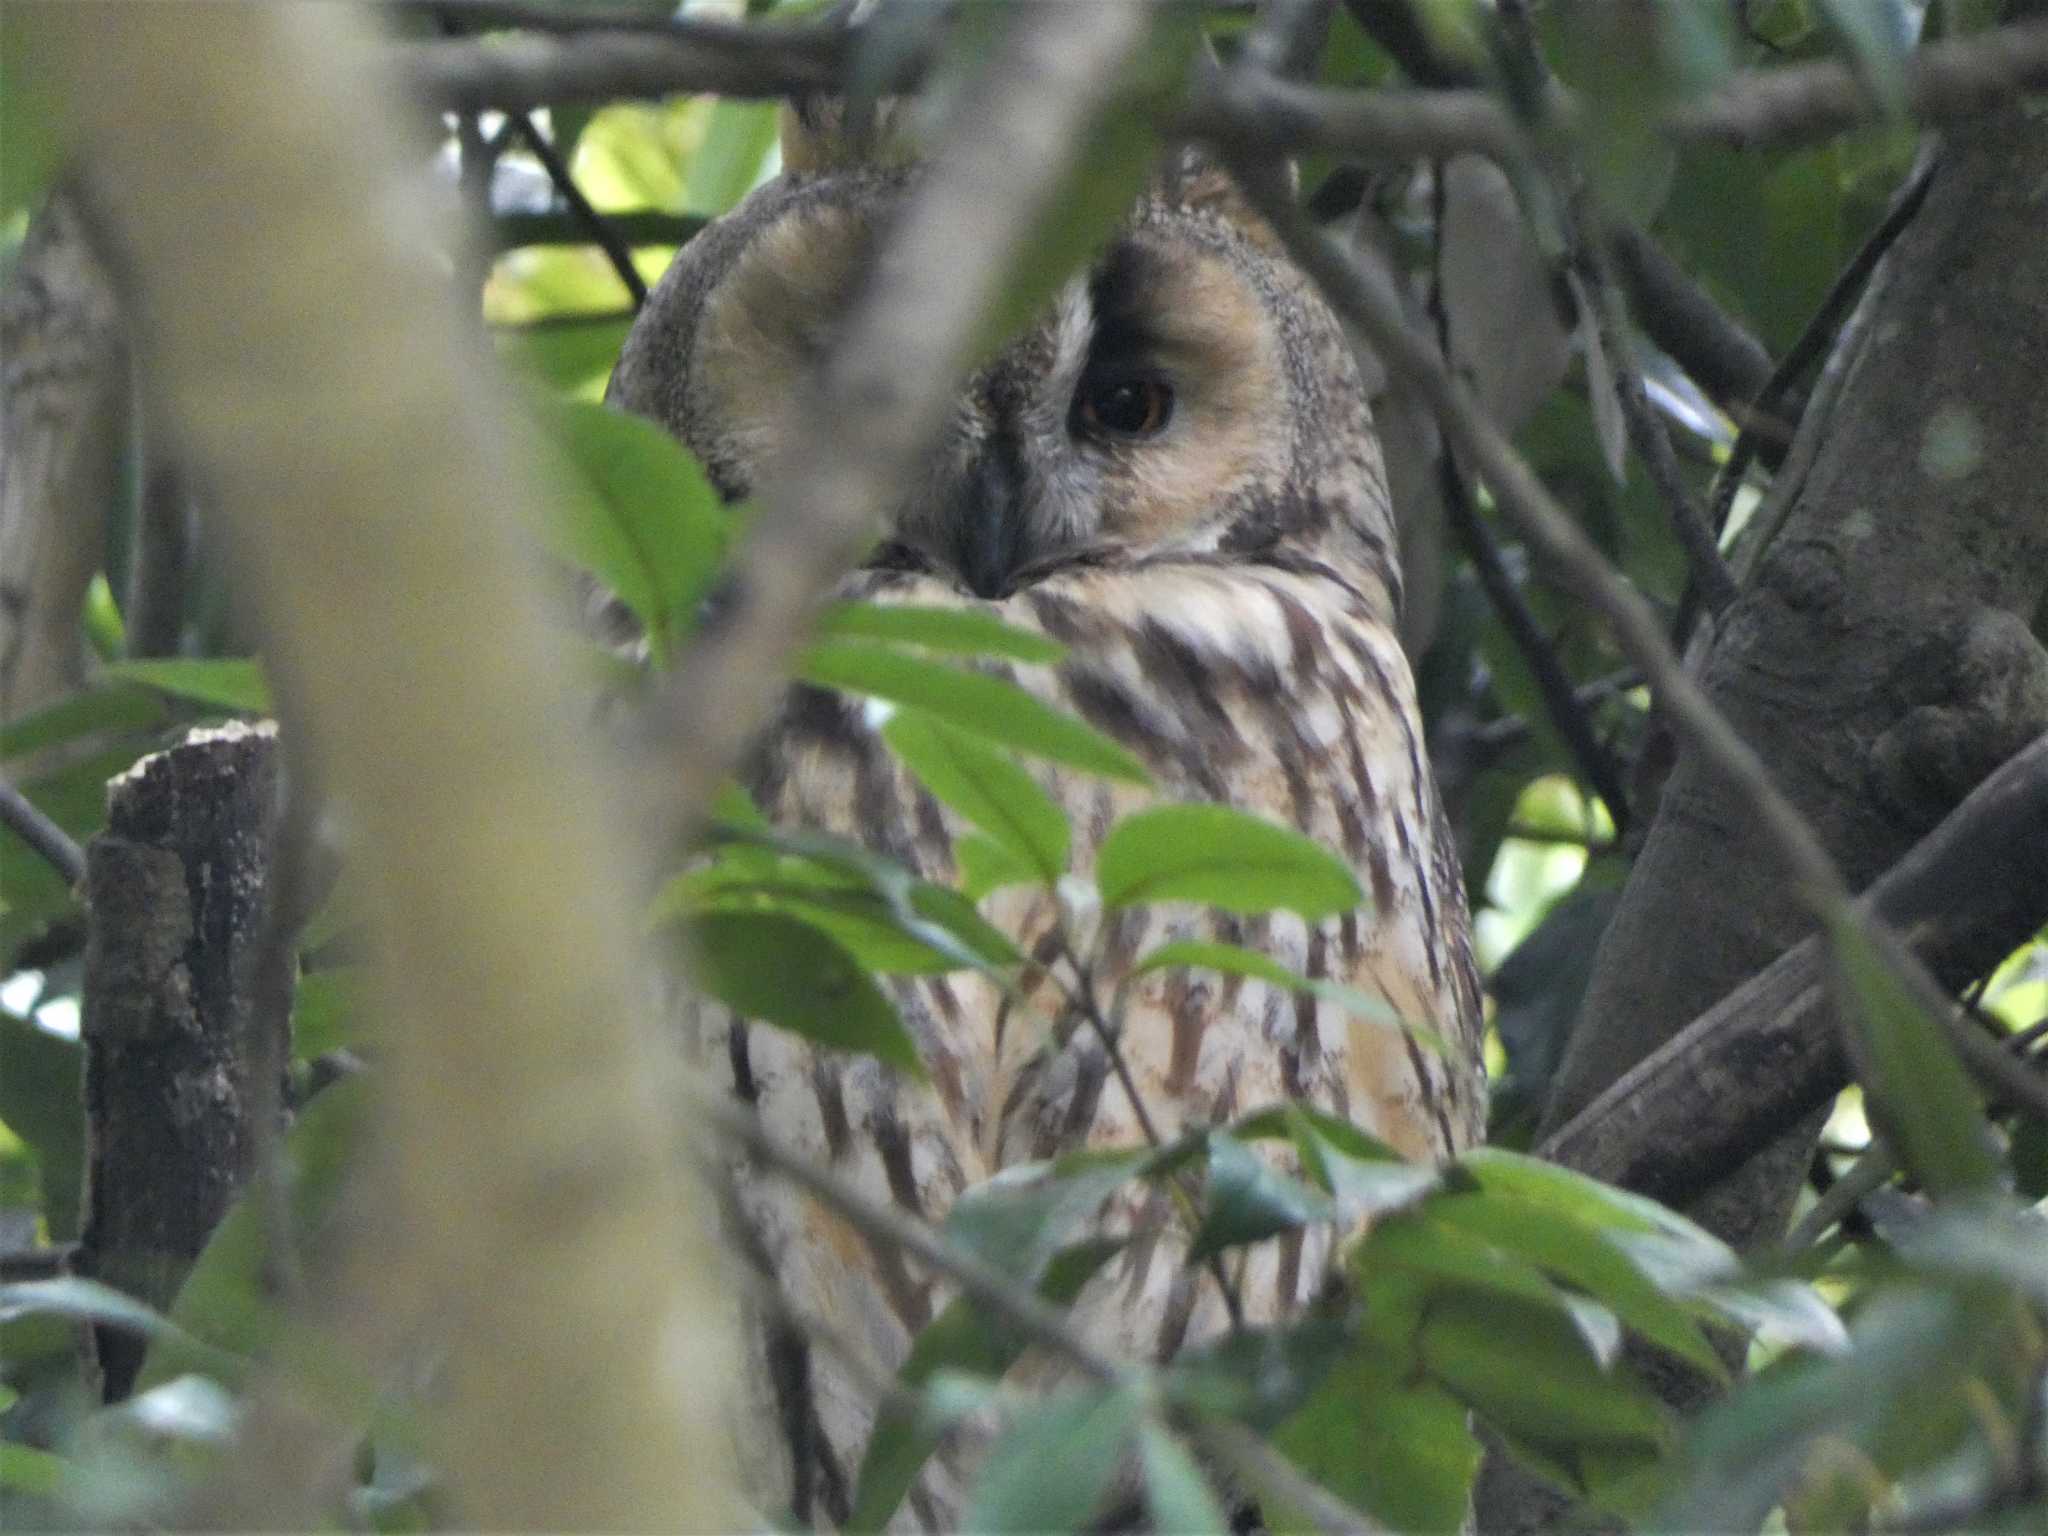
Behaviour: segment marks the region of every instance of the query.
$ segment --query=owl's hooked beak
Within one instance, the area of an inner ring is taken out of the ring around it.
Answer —
[[[1007,597],[1014,588],[1014,577],[1031,556],[1024,504],[1024,477],[1016,445],[1000,434],[976,455],[972,469],[956,483],[953,525],[958,531],[955,548],[956,569],[974,595],[987,599]]]

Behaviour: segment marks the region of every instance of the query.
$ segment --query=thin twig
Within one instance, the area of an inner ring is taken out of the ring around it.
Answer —
[[[1576,685],[1541,628],[1508,567],[1492,531],[1473,504],[1466,476],[1447,436],[1439,453],[1438,476],[1447,517],[1471,560],[1485,592],[1536,683],[1546,711],[1586,781],[1607,806],[1619,836],[1626,831],[1631,817],[1627,791],[1619,763],[1593,728],[1589,709],[1580,702]],[[1429,302],[1439,356],[1449,355],[1449,318],[1444,305],[1441,272],[1442,241],[1439,237]],[[1444,177],[1436,176],[1434,219],[1440,236],[1443,218]]]
[[[1597,235],[1587,226],[1590,221],[1583,213],[1575,219],[1577,252],[1574,267],[1589,302],[1596,333],[1632,440],[1656,490],[1686,558],[1691,578],[1711,613],[1718,614],[1736,597],[1736,582],[1719,550],[1702,508],[1686,486],[1666,426],[1648,400],[1641,365],[1621,311],[1618,288]]]
[[[531,246],[581,245],[591,242],[590,228],[579,216],[564,209],[535,212],[494,211],[486,227],[477,231],[477,238],[496,252]],[[603,214],[604,221],[626,247],[655,246],[681,246],[700,232],[709,221],[704,216],[643,210]]]
[[[578,224],[602,250],[628,292],[636,312],[645,302],[649,288],[635,266],[631,250],[623,237],[592,204],[577,185],[566,162],[528,113],[519,113],[513,118],[518,134],[539,161]]]
[[[1887,1144],[1874,1140],[1851,1168],[1824,1193],[1789,1232],[1781,1245],[1786,1254],[1800,1254],[1813,1247],[1835,1226],[1849,1217],[1860,1205],[1864,1198],[1887,1182],[1897,1171],[1898,1163]]]
[[[1129,1103],[1147,1145],[1158,1150],[1164,1144],[1121,1048],[1121,1016],[1113,1025],[1100,1006],[1091,968],[1083,965],[1062,922],[1057,931],[1061,954],[1076,977],[1076,985],[1065,992],[1071,1005],[1078,1008],[1096,1036]],[[1233,1333],[1244,1329],[1242,1298],[1230,1278],[1219,1253],[1209,1254],[1206,1267],[1219,1288]],[[1187,1184],[1177,1177],[1174,1186],[1183,1195],[1184,1209],[1193,1210],[1194,1196]]]
[[[68,888],[76,888],[85,877],[85,858],[82,848],[59,826],[24,796],[11,782],[0,780],[0,822],[55,870]]]
[[[929,1225],[894,1206],[872,1199],[839,1175],[779,1143],[751,1112],[719,1096],[699,1095],[695,1108],[713,1131],[744,1148],[758,1163],[801,1189],[870,1238],[890,1245],[948,1279],[969,1299],[1016,1326],[1029,1340],[1061,1357],[1096,1380],[1110,1385],[1130,1381],[1130,1369],[1100,1353],[1062,1312],[1001,1271],[947,1244]]]
[[[1472,398],[1468,389],[1445,369],[1433,344],[1409,327],[1389,275],[1376,260],[1341,249],[1302,218],[1285,189],[1260,167],[1231,156],[1240,184],[1300,265],[1389,367],[1422,394],[1460,454],[1492,490],[1496,506],[1515,525],[1560,586],[1607,621],[1621,647],[1660,700],[1681,740],[1742,790],[1792,875],[1814,907],[1831,917],[1849,897],[1842,877],[1808,822],[1776,786],[1764,764],[1682,667],[1650,606],[1605,560]]]
[[[711,1130],[741,1146],[761,1165],[804,1190],[867,1237],[894,1247],[951,1281],[962,1294],[1095,1381],[1107,1385],[1133,1385],[1138,1380],[1131,1366],[1101,1353],[1062,1312],[996,1269],[946,1243],[929,1225],[896,1208],[873,1199],[830,1170],[778,1143],[750,1112],[723,1098],[704,1094],[694,1104]],[[1277,1493],[1331,1536],[1373,1536],[1378,1528],[1326,1490],[1256,1435],[1226,1420],[1188,1418],[1188,1430],[1217,1455],[1237,1466],[1250,1480]]]

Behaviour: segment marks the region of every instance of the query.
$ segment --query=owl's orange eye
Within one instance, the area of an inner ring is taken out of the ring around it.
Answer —
[[[1080,429],[1099,437],[1133,440],[1153,436],[1165,428],[1171,418],[1174,400],[1172,389],[1164,380],[1151,376],[1125,376],[1084,382],[1075,400],[1075,417]]]

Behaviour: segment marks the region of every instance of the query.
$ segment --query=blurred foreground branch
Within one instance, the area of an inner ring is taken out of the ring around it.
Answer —
[[[694,92],[770,98],[842,87],[858,41],[858,29],[832,26],[773,27],[695,20],[614,30],[528,30],[515,37],[396,45],[397,66],[421,99],[444,110],[526,110],[537,106]],[[1521,134],[1509,111],[1490,91],[1472,88],[1361,91],[1307,86],[1249,70],[1222,90],[1197,96],[1182,126],[1191,133],[1287,151],[1322,149],[1370,158],[1446,158],[1464,151],[1511,157]],[[1884,119],[1886,109],[1845,63],[1827,60],[1733,74],[1714,90],[1666,109],[1662,129],[1672,140],[1753,147],[1807,142]],[[2048,88],[2048,22],[2035,21],[1929,44],[1909,56],[1904,68],[1903,110],[1922,123],[1938,123],[1987,112],[2025,92]],[[914,54],[900,59],[893,89],[912,84],[927,60]],[[500,6],[492,19],[530,27],[516,6]]]
[[[380,971],[382,1149],[396,1167],[375,1198],[394,1241],[374,1267],[350,1302],[373,1312],[402,1289],[424,1297],[448,1350],[448,1379],[433,1408],[434,1448],[462,1523],[495,1528],[734,1529],[722,1387],[735,1376],[703,1203],[677,1179],[675,1087],[637,985],[632,844],[596,812],[620,799],[581,743],[536,570],[511,531],[538,524],[540,489],[478,340],[452,313],[440,277],[406,254],[434,242],[424,209],[402,199],[397,106],[372,82],[373,55],[349,6],[78,6],[28,8],[86,144],[135,276],[140,334],[192,463],[271,622],[269,651],[303,692],[287,699],[351,828]],[[326,1514],[272,1443],[289,1387],[254,1404],[210,1516],[239,1528],[274,1528]],[[372,1381],[385,1363],[340,1354]],[[326,1426],[345,1452],[356,1431]]]
[[[715,629],[698,640],[654,716],[664,811],[701,809],[772,708],[787,661],[827,588],[857,561],[950,408],[977,335],[1051,196],[1087,151],[1086,132],[1118,90],[1152,29],[1151,5],[1036,5],[1015,10],[976,87],[960,95],[961,131],[949,135],[908,202],[862,299],[840,326],[836,348],[790,410],[805,426],[791,437],[800,450],[770,469],[733,576],[734,603]]]

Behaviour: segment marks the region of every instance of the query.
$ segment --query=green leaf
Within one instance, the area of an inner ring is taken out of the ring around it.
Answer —
[[[683,201],[688,211],[717,216],[731,210],[758,182],[768,154],[777,141],[779,103],[722,99],[712,108],[704,138],[690,159]]]
[[[996,1536],[1043,1536],[1050,1532],[1080,1531],[1102,1502],[1139,1422],[1143,1405],[1136,1389],[1117,1386],[1062,1392],[1023,1409],[990,1449],[962,1520],[962,1529]]]
[[[52,1241],[68,1241],[78,1236],[81,1183],[84,1164],[84,1116],[81,1050],[77,1041],[58,1037],[10,1011],[0,1010],[0,1121],[34,1151],[40,1180],[43,1217]]]
[[[158,691],[138,685],[95,686],[66,696],[0,727],[0,761],[23,756],[97,732],[136,732],[152,730],[164,724],[169,715]]]
[[[1901,0],[1817,0],[1832,28],[1839,34],[1855,62],[1857,72],[1889,114],[1903,113],[1906,105],[1906,61],[1914,43],[1915,24]]]
[[[1332,1350],[1330,1367],[1310,1399],[1272,1433],[1274,1446],[1337,1497],[1399,1531],[1450,1532],[1464,1525],[1481,1454],[1466,1408],[1441,1387],[1404,1369],[1398,1352],[1368,1330],[1345,1348]],[[1270,1530],[1310,1529],[1297,1512],[1274,1508],[1269,1494],[1264,1511]]]
[[[295,990],[291,1019],[293,1056],[304,1059],[360,1043],[359,1014],[365,979],[360,967],[348,966],[309,972],[299,978]]]
[[[946,1240],[992,1267],[1016,1277],[1031,1278],[1080,1224],[1093,1218],[1108,1197],[1162,1156],[1151,1148],[1076,1151],[1051,1162],[1017,1165],[964,1192],[955,1202],[944,1223]]]
[[[64,117],[53,100],[43,67],[53,62],[48,49],[39,48],[34,21],[38,7],[0,8],[0,146],[0,223],[42,201],[57,171],[61,148],[54,128]]]
[[[238,1380],[248,1364],[245,1359],[201,1342],[154,1308],[100,1282],[75,1275],[53,1279],[0,1284],[0,1324],[31,1315],[57,1316],[76,1322],[121,1329],[160,1344],[170,1344],[205,1364],[200,1368],[222,1380]]]
[[[1285,990],[1307,993],[1324,999],[1354,1015],[1389,1028],[1402,1030],[1441,1055],[1448,1049],[1440,1033],[1426,1023],[1405,1019],[1385,1000],[1340,982],[1307,977],[1256,951],[1219,941],[1182,940],[1169,942],[1142,957],[1128,974],[1132,979],[1160,969],[1179,967],[1203,969],[1254,979]]]
[[[1031,865],[1004,845],[983,834],[969,833],[956,840],[953,849],[963,894],[976,902],[992,891],[1011,885],[1038,883],[1039,875]]]
[[[539,320],[523,326],[497,328],[493,334],[499,355],[525,371],[554,393],[596,394],[600,391],[618,357],[632,322],[630,313],[593,316],[565,316]]]
[[[0,1490],[38,1498],[48,1498],[54,1495],[67,1473],[68,1465],[64,1458],[51,1451],[9,1441],[0,1441]]]
[[[925,1074],[914,1043],[887,998],[844,948],[809,923],[773,913],[711,912],[688,920],[685,929],[691,957],[690,977],[703,991],[741,1014],[775,1024],[822,1045],[867,1053],[921,1080]]]
[[[1150,782],[1141,764],[1128,751],[1092,727],[1048,705],[1019,686],[985,674],[929,661],[880,644],[855,640],[828,640],[809,648],[801,659],[800,672],[806,681],[921,709],[951,725],[1033,755],[1141,785]]]
[[[1203,1533],[1226,1536],[1233,1528],[1200,1466],[1179,1440],[1159,1425],[1148,1421],[1139,1428],[1139,1449],[1153,1529],[1165,1536],[1199,1536]]]
[[[254,1195],[245,1192],[217,1225],[180,1288],[169,1314],[178,1332],[153,1337],[134,1386],[140,1393],[194,1371],[232,1383],[212,1362],[218,1354],[234,1360],[260,1357],[274,1345],[285,1325],[285,1313],[275,1289],[268,1222]],[[283,1145],[290,1235],[302,1254],[316,1240],[331,1213],[367,1123],[374,1085],[368,1078],[355,1078],[330,1085],[301,1110]]]
[[[856,1497],[845,1528],[852,1533],[879,1532],[891,1518],[923,1465],[944,1438],[945,1426],[930,1415],[909,1414],[885,1404],[870,1436],[856,1483]],[[957,1298],[918,1334],[898,1378],[905,1387],[920,1388],[943,1372],[964,1372],[992,1379],[1001,1377],[1023,1352],[1025,1340],[998,1319],[991,1319],[966,1298]],[[1054,1254],[1037,1289],[1039,1298],[1061,1308],[1070,1305],[1090,1278],[1124,1245],[1120,1239],[1092,1239]]]
[[[1726,1379],[1723,1365],[1685,1308],[1666,1295],[1597,1230],[1557,1211],[1483,1192],[1447,1195],[1431,1204],[1431,1216],[1509,1251],[1603,1305],[1649,1341],[1686,1360],[1717,1380]]]
[[[1070,833],[1065,813],[1037,782],[1006,754],[915,710],[900,710],[884,725],[882,734],[891,747],[939,800],[972,822],[1016,856],[1029,863],[1046,883],[1055,883],[1066,870]]]
[[[1862,1076],[1867,1109],[1906,1168],[1936,1197],[1993,1189],[2001,1176],[1979,1094],[1957,1057],[1943,1023],[1918,1001],[1892,958],[1881,951],[1859,918],[1843,913],[1830,924],[1840,1001],[1861,1037]]]
[[[164,693],[236,713],[267,716],[274,707],[258,661],[247,659],[196,659],[174,658],[117,662],[103,668],[103,676],[116,682],[134,682]]]
[[[1064,658],[1067,648],[1037,632],[1011,625],[989,614],[971,608],[867,602],[844,602],[829,607],[820,617],[815,630],[819,638],[848,638],[916,645],[944,653],[1003,658],[1030,663],[1055,664]]]
[[[1285,1138],[1293,1142],[1308,1178],[1333,1197],[1342,1216],[1350,1218],[1379,1216],[1408,1207],[1442,1185],[1445,1176],[1441,1167],[1404,1160],[1398,1152],[1347,1122],[1299,1103],[1289,1103],[1248,1115],[1232,1128],[1233,1134],[1245,1140]]]
[[[1311,921],[1351,910],[1365,899],[1354,874],[1341,859],[1301,834],[1228,807],[1190,804],[1157,807],[1128,816],[1113,827],[1097,855],[1097,879],[1105,909],[1162,901],[1198,902],[1241,913],[1290,910]]]
[[[654,424],[590,402],[555,402],[543,414],[580,479],[585,495],[566,497],[546,532],[556,554],[594,575],[615,593],[647,628],[657,660],[665,660],[694,625],[698,607],[714,583],[735,522],[693,456]]]
[[[1660,1448],[1668,1432],[1659,1407],[1645,1391],[1602,1368],[1574,1323],[1559,1312],[1503,1298],[1487,1298],[1452,1290],[1433,1299],[1420,1331],[1420,1352],[1428,1374],[1495,1426],[1534,1446],[1567,1451],[1582,1444],[1639,1444]]]
[[[1272,1168],[1255,1150],[1225,1132],[1212,1132],[1208,1139],[1209,1175],[1204,1215],[1191,1244],[1189,1262],[1199,1262],[1226,1248],[1256,1242],[1316,1222],[1332,1220],[1337,1212],[1327,1197]]]
[[[821,928],[872,972],[936,974],[969,967],[1001,980],[998,971],[1023,959],[1006,936],[987,922],[961,893],[916,878],[900,865],[853,844],[820,834],[771,828],[755,814],[755,823],[744,825],[730,819],[712,833],[719,850],[712,860],[673,879],[657,898],[650,919],[657,923],[680,921],[703,911],[780,912]]]
[[[1351,1330],[1340,1320],[1309,1315],[1277,1328],[1239,1330],[1207,1344],[1180,1351],[1165,1370],[1161,1384],[1172,1400],[1208,1414],[1234,1419],[1266,1435],[1305,1404],[1351,1345]]]

